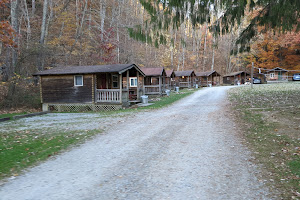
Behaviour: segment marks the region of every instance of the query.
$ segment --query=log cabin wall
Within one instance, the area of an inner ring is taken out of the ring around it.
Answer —
[[[57,75],[53,76],[41,76],[42,92],[42,102],[45,103],[92,103],[93,101],[93,75],[83,75],[83,86],[74,86],[74,75]]]

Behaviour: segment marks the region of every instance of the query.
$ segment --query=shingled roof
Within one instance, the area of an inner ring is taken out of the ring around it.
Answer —
[[[141,68],[141,69],[144,73],[146,76],[162,76],[164,71],[164,68],[162,67],[152,68],[144,67],[146,68]]]
[[[237,72],[233,72],[225,75],[222,77],[236,76],[243,73],[247,73],[245,74],[248,75],[250,74],[244,71],[239,71]]]
[[[166,75],[167,77],[171,77],[172,73],[174,73],[174,70],[172,69],[170,70],[166,70]]]
[[[213,71],[199,72],[194,73],[196,74],[196,76],[202,77],[206,77],[211,75],[214,74],[217,76],[221,76],[219,73],[214,70]]]
[[[278,71],[289,72],[287,70],[277,67],[273,69],[267,71],[267,74],[269,72]]]
[[[177,71],[173,72],[176,74],[174,75],[178,77],[179,76],[190,76],[195,72],[193,70],[189,70],[187,71]]]
[[[82,74],[101,73],[117,73],[121,74],[126,71],[132,68],[136,68],[144,77],[145,75],[143,72],[137,65],[133,64],[114,64],[110,65],[103,65],[83,66],[65,66],[57,67],[47,70],[46,70],[33,74],[34,76],[51,75],[57,75],[76,74]]]

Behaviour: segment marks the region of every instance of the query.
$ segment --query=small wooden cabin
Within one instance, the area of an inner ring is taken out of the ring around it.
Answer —
[[[174,89],[175,85],[175,74],[173,69],[169,70],[166,70],[166,88],[169,89]]]
[[[78,66],[70,66],[58,67],[33,74],[40,77],[40,88],[41,102],[43,105],[43,110],[55,109],[61,111],[68,108],[74,108],[75,111],[82,109],[83,110],[114,110],[129,106],[131,102],[139,102],[141,97],[144,93],[143,88],[145,75],[136,64],[117,64],[113,65]]]
[[[141,68],[141,69],[145,75],[144,82],[144,88],[145,94],[150,95],[162,95],[165,90],[166,73],[163,67],[159,67],[155,68]]]
[[[188,70],[190,71],[177,71],[173,72],[175,73],[175,82],[177,87],[184,88],[189,88],[194,87],[195,84],[194,81],[195,74],[193,70]]]
[[[244,71],[239,71],[237,72],[233,72],[229,74],[227,74],[223,76],[223,84],[228,84],[233,85],[244,84],[249,78],[249,76],[250,74]]]
[[[214,70],[212,71],[200,72],[196,72],[197,84],[200,86],[219,85],[221,80],[220,81],[221,75],[219,73]]]
[[[267,83],[282,82],[287,82],[288,80],[288,71],[284,69],[277,67],[275,68],[270,70],[265,73],[266,77],[266,79]]]

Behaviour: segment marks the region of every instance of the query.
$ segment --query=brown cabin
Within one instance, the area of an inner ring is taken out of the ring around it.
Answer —
[[[277,67],[275,68],[270,70],[265,73],[267,83],[278,82],[287,82],[288,80],[288,71],[284,69]]]
[[[41,102],[43,105],[43,110],[47,110],[50,108],[59,109],[63,106],[68,107],[84,106],[87,107],[91,110],[110,110],[109,107],[113,110],[129,106],[131,102],[140,102],[140,96],[144,94],[143,88],[145,75],[136,64],[116,64],[114,65],[77,66],[70,66],[58,67],[51,69],[42,71],[33,75],[40,77],[40,82]]]
[[[141,68],[141,69],[145,75],[144,82],[144,91],[146,95],[162,95],[165,90],[165,83],[166,73],[163,67],[159,67],[155,68]]]
[[[219,73],[214,70],[212,71],[200,72],[196,72],[196,80],[198,85],[201,86],[219,85],[220,84],[220,80],[221,76]]]
[[[234,85],[244,84],[249,78],[249,76],[250,74],[244,71],[239,71],[237,72],[233,72],[229,74],[224,75],[223,78],[223,84],[227,84]]]
[[[175,85],[175,74],[173,69],[169,70],[166,70],[166,88],[169,89],[174,89]]]
[[[194,81],[195,74],[193,70],[189,70],[191,71],[177,71],[173,72],[175,73],[175,83],[176,83],[175,85],[180,88],[189,88],[194,87],[195,84]]]

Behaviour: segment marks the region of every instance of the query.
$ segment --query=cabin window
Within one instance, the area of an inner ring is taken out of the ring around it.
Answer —
[[[74,76],[74,86],[83,86],[83,76],[81,75],[78,75]]]
[[[112,87],[114,88],[118,88],[119,84],[119,82],[118,75],[112,75]]]
[[[275,73],[270,73],[270,78],[275,78]]]
[[[130,87],[137,87],[137,77],[132,77],[134,78],[130,78]]]

